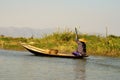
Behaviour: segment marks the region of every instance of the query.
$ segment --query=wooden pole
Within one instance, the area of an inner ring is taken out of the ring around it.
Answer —
[[[106,39],[108,36],[108,27],[106,25]]]
[[[108,27],[106,25],[106,44],[109,44],[108,35]]]

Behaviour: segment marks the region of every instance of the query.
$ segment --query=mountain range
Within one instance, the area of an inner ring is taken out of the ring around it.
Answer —
[[[48,34],[54,32],[55,29],[54,28],[40,29],[36,29],[25,27],[0,27],[0,35],[8,36],[15,37],[32,37],[30,36],[36,37],[40,37],[44,35],[44,34]]]

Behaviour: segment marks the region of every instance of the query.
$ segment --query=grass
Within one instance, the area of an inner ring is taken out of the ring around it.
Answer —
[[[18,42],[24,42],[35,46],[38,47],[45,49],[57,49],[60,51],[58,52],[63,52],[70,53],[74,51],[75,49],[76,51],[77,44],[75,42],[75,35],[77,35],[73,32],[69,30],[66,30],[62,32],[58,31],[51,34],[45,34],[40,38],[21,38],[23,37],[16,38],[10,37],[0,36],[0,48],[5,49],[20,50],[24,50],[24,48],[20,46]],[[119,36],[111,35],[107,36],[109,37],[105,37],[98,35],[94,35],[82,34],[78,34],[79,38],[85,38],[87,41],[87,53],[90,55],[108,56],[116,57],[120,57],[120,38]]]

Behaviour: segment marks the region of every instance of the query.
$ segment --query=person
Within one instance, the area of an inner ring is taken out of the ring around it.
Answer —
[[[83,38],[79,39],[76,39],[76,43],[78,44],[77,50],[75,52],[71,53],[76,56],[86,56],[86,43],[87,41]]]

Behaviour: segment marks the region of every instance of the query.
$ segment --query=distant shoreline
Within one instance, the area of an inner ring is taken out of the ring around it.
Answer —
[[[70,53],[76,50],[77,44],[76,46],[75,40],[74,42],[75,36],[76,34],[74,32],[65,30],[66,31],[60,32],[55,32],[51,34],[47,35],[45,35],[41,38],[36,38],[32,37],[28,38],[20,37],[15,38],[11,37],[7,37],[3,35],[0,36],[0,49],[8,50],[25,51],[25,50],[19,43],[19,42],[23,42],[31,45],[45,49],[57,49],[61,52],[65,52]],[[115,57],[120,57],[120,38],[119,36],[111,35],[107,36],[109,37],[102,37],[98,35],[79,34],[80,39],[81,38],[85,38],[87,41],[87,51],[88,55],[106,56]]]

